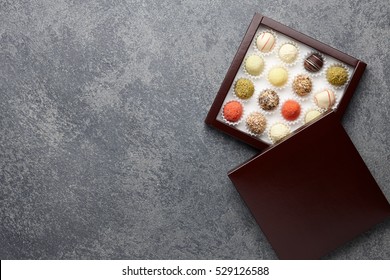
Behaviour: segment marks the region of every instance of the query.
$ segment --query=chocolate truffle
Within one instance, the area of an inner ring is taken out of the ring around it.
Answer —
[[[306,75],[299,75],[295,77],[293,83],[293,89],[296,94],[302,97],[306,96],[311,92],[312,88],[312,82],[310,78]]]
[[[278,54],[280,59],[284,62],[289,64],[294,62],[297,58],[298,54],[298,50],[296,46],[290,43],[285,43],[287,44],[284,44],[280,47],[279,52]]]
[[[304,68],[308,71],[312,73],[315,73],[321,70],[322,66],[323,68],[324,61],[323,56],[318,53],[314,53],[310,55],[304,60]]]
[[[262,114],[258,112],[252,112],[246,119],[246,123],[248,130],[254,134],[258,134],[256,135],[263,133],[266,127],[266,119],[263,114]]]
[[[256,45],[259,51],[265,53],[266,53],[270,52],[273,48],[276,40],[273,34],[269,32],[264,32],[258,36],[256,41]]]
[[[233,100],[226,103],[223,109],[223,115],[226,121],[234,123],[237,122],[241,119],[243,112],[243,107],[241,103]]]
[[[325,109],[329,109],[335,104],[335,100],[336,100],[334,92],[328,89],[325,90],[320,92],[316,94],[315,93],[314,100],[316,105],[321,108]]]
[[[249,75],[255,76],[259,76],[262,72],[264,68],[264,62],[263,58],[258,55],[249,55],[245,61],[245,69]]]
[[[279,102],[279,97],[277,93],[273,90],[267,89],[268,90],[264,90],[260,95],[258,101],[261,108],[266,111],[271,111],[275,109],[278,106]]]
[[[248,99],[253,95],[254,91],[254,85],[252,81],[248,79],[243,78],[239,78],[235,84],[234,88],[236,96],[241,99]]]
[[[286,125],[281,123],[277,123],[271,126],[269,133],[269,136],[274,143],[279,141],[283,138],[290,134],[290,128]]]
[[[327,81],[332,85],[337,86],[342,86],[347,82],[348,78],[348,72],[344,67],[338,66],[332,66],[327,69],[326,74]]]
[[[289,121],[293,121],[297,119],[299,116],[301,111],[301,107],[299,103],[297,101],[293,100],[287,100],[282,106],[281,112],[283,117],[287,120]]]
[[[287,83],[288,77],[288,73],[286,69],[282,67],[275,67],[271,69],[268,74],[268,79],[271,84],[277,87],[281,87],[285,85]]]
[[[321,112],[315,109],[311,109],[313,110],[309,110],[305,115],[304,122],[307,123],[315,119],[321,115]]]

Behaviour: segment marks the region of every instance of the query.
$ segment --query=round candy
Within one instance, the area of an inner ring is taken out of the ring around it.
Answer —
[[[334,92],[328,89],[325,90],[320,92],[316,94],[315,93],[314,100],[316,105],[321,108],[325,109],[329,109],[335,104],[335,100],[336,100]]]
[[[245,68],[248,73],[249,74],[253,76],[259,76],[263,70],[264,68],[264,62],[263,58],[257,55],[249,55],[245,61]]]
[[[266,111],[270,111],[273,110],[278,106],[279,102],[279,97],[277,93],[273,90],[267,89],[268,90],[264,90],[260,95],[258,101],[261,108]]]
[[[252,81],[248,79],[243,78],[239,78],[241,79],[238,79],[235,85],[235,93],[238,98],[243,99],[248,99],[253,95],[254,91],[254,85]]]
[[[324,62],[323,56],[317,53],[314,53],[310,55],[304,60],[304,68],[308,71],[314,73],[320,71],[323,66]]]
[[[307,123],[315,119],[321,115],[321,114],[322,113],[317,110],[314,109],[309,111],[306,114],[304,119],[305,123]]]
[[[273,48],[275,44],[275,38],[273,34],[269,32],[265,32],[261,34],[260,34],[257,39],[256,41],[256,45],[259,51],[262,52],[266,53],[270,52]]]
[[[290,134],[290,129],[287,125],[280,123],[276,123],[270,128],[269,135],[271,139],[273,142],[277,142],[281,140],[283,138]]]
[[[288,79],[288,73],[286,69],[282,67],[274,67],[269,71],[268,78],[269,82],[273,85],[277,87],[281,87],[285,85]]]
[[[329,83],[335,86],[342,86],[347,82],[348,78],[348,72],[344,67],[338,66],[330,66],[326,72],[326,77]]]
[[[293,121],[297,119],[299,116],[301,112],[301,107],[299,103],[297,101],[293,100],[288,100],[283,104],[282,109],[282,115],[285,119],[289,121]]]
[[[280,47],[278,55],[281,60],[286,63],[293,63],[296,59],[298,55],[298,50],[296,46],[292,44],[288,43],[287,43],[285,44],[284,44]]]
[[[246,122],[247,127],[251,133],[252,132],[254,134],[259,134],[263,133],[266,127],[266,123],[267,123],[266,119],[263,114],[262,114],[258,112],[253,112],[247,117]]]
[[[293,89],[296,94],[303,97],[304,96],[306,96],[311,92],[312,88],[312,82],[310,78],[306,75],[299,75],[295,77],[293,83]]]
[[[228,101],[230,102],[226,103],[223,109],[223,115],[225,119],[229,122],[237,122],[241,119],[243,112],[243,107],[241,103],[237,101]]]

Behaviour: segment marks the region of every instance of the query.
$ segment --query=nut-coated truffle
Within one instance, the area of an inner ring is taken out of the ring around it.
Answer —
[[[306,96],[311,92],[312,88],[312,82],[309,76],[305,75],[299,75],[295,77],[293,81],[293,89],[296,94],[302,97]]]
[[[264,90],[259,96],[258,102],[260,107],[264,110],[267,111],[271,111],[275,109],[278,106],[279,102],[279,97],[277,93],[273,90],[267,89],[268,90]]]
[[[252,112],[246,119],[246,123],[248,130],[254,134],[256,134],[258,135],[264,132],[267,123],[266,119],[263,114],[262,114],[258,112]]]

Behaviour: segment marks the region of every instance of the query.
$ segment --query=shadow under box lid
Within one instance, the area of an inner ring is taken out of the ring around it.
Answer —
[[[304,127],[282,142],[271,147],[229,173],[229,177],[235,186],[280,259],[318,259],[386,218],[390,216],[390,206],[338,119],[334,112],[329,112],[320,119]]]

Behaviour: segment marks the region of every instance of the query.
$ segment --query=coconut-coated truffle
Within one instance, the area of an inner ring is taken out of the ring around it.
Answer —
[[[248,130],[254,134],[259,134],[263,133],[266,127],[267,122],[265,116],[262,114],[258,112],[252,112],[246,119],[246,123]]]

